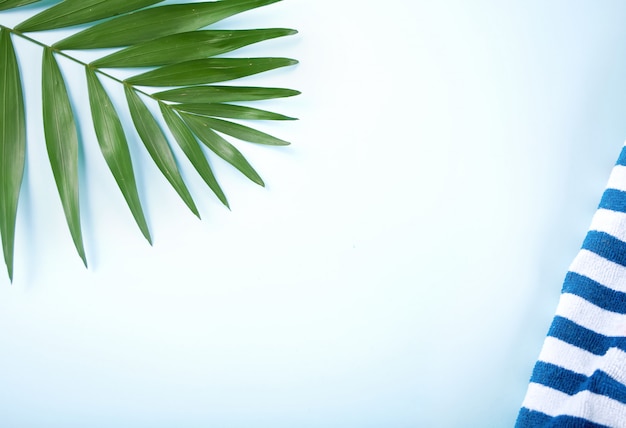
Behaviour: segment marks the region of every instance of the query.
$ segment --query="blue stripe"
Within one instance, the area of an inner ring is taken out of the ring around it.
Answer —
[[[597,254],[604,258],[620,265],[626,267],[626,243],[604,232],[594,231],[589,231],[583,243],[582,248]]]
[[[603,309],[620,314],[626,314],[626,293],[613,290],[591,279],[579,274],[573,272],[569,272],[566,277],[563,287],[562,292],[576,295]]]
[[[621,212],[626,212],[626,192],[614,189],[606,189],[602,197],[599,207],[600,208]]]
[[[538,361],[535,365],[531,379],[531,382],[543,385],[565,393],[569,395],[573,395],[585,389],[584,386],[588,379],[584,374],[580,374],[546,362]]]
[[[565,393],[569,395],[573,395],[579,392],[587,390],[595,394],[606,396],[622,403],[626,403],[626,386],[611,377],[601,370],[597,370],[589,377],[558,366],[550,363],[538,361],[534,369],[531,381]]]
[[[515,428],[610,428],[610,427],[592,422],[582,418],[577,417],[560,415],[561,416],[552,417],[541,412],[530,410],[526,408],[522,408],[518,416],[516,423]]]
[[[583,327],[561,316],[555,316],[547,336],[549,336],[557,338],[565,342],[592,353],[596,355],[604,355],[612,344],[612,338],[605,336]]]
[[[623,336],[617,337],[606,336],[595,332],[579,325],[561,316],[555,316],[547,336],[556,338],[562,341],[597,355],[603,355],[607,352],[609,348],[617,348],[626,352],[626,337]]]
[[[619,157],[616,164],[619,165],[626,166],[626,147],[623,147]]]

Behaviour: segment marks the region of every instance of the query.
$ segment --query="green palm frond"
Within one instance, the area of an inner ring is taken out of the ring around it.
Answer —
[[[200,215],[181,173],[172,143],[178,146],[213,193],[228,208],[228,201],[213,172],[203,146],[233,166],[252,181],[263,186],[263,179],[228,138],[265,145],[288,145],[285,141],[238,122],[244,120],[293,120],[288,116],[236,103],[290,97],[299,94],[296,90],[268,87],[229,86],[222,83],[296,64],[295,60],[287,58],[236,58],[219,56],[259,42],[295,34],[295,30],[283,28],[236,30],[211,29],[206,27],[224,19],[281,0],[221,0],[168,4],[161,0],[59,0],[45,3],[35,15],[13,27],[0,24],[0,234],[9,278],[13,279],[13,258],[18,201],[24,171],[26,152],[26,114],[23,91],[23,83],[13,38],[19,38],[42,48],[42,122],[49,161],[71,236],[80,258],[87,265],[80,220],[78,158],[80,143],[77,120],[68,92],[68,87],[58,63],[59,55],[84,67],[92,124],[100,150],[142,234],[151,243],[151,236],[138,192],[128,138],[122,126],[123,119],[130,120],[145,149],[163,175],[194,215]],[[101,79],[110,79],[123,87],[130,114],[129,118],[120,117]],[[79,31],[52,44],[46,44],[28,33],[47,32],[78,26]],[[84,62],[75,55],[75,50],[91,50],[115,47],[90,63]],[[32,8],[41,0],[0,0],[0,12],[28,5]],[[134,68],[143,68],[126,79],[118,78],[112,69],[128,69],[132,73]],[[162,117],[153,116],[148,104],[157,105]],[[150,92],[146,87],[162,89]],[[169,130],[170,138],[162,126]]]

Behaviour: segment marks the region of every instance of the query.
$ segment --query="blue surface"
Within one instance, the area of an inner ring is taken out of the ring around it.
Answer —
[[[263,125],[265,129],[295,144],[286,149],[239,146],[268,184],[265,190],[252,185],[216,159],[214,167],[231,201],[232,213],[220,206],[188,165],[182,165],[204,220],[198,221],[189,213],[139,146],[132,148],[142,197],[156,245],[148,247],[134,224],[94,143],[82,148],[83,218],[90,270],[86,271],[73,249],[47,162],[39,123],[30,120],[27,174],[19,211],[14,285],[0,275],[0,425],[10,427],[344,427],[512,427],[542,342],[548,330],[567,268],[580,246],[626,135],[626,56],[624,52],[626,3],[611,1],[388,0],[384,1],[285,1],[223,22],[220,28],[294,27],[300,35],[243,49],[241,55],[294,57],[302,61],[296,68],[247,79],[246,83],[302,89],[300,98],[263,103],[262,107],[300,117],[297,123]],[[32,116],[40,112],[40,50],[15,39],[26,80],[27,109]],[[85,116],[83,69],[61,60],[77,112]],[[110,82],[103,82],[121,107],[124,93]],[[90,141],[92,130],[88,120],[80,127],[83,141]],[[20,15],[2,13],[0,22],[19,22]]]

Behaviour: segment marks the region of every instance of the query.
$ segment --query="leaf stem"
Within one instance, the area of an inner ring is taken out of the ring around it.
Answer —
[[[61,50],[48,45],[33,38],[16,29],[0,25],[0,29],[4,29],[15,35],[44,49],[48,49],[72,61],[106,77],[123,85],[126,86],[130,85],[136,91],[157,101],[161,101],[151,94],[141,90],[129,84],[129,83],[95,67],[73,56],[72,56]]]

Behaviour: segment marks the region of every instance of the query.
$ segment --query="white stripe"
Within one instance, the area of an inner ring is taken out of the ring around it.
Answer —
[[[610,175],[608,183],[607,188],[615,189],[623,191],[626,191],[626,167],[621,165],[615,165]]]
[[[617,291],[626,292],[626,268],[616,263],[610,261],[588,250],[581,249],[572,263],[569,270],[591,279],[607,287]]]
[[[543,362],[553,364],[563,368],[589,377],[599,370],[610,376],[622,384],[626,384],[626,353],[620,349],[616,348],[611,348],[602,356],[598,356],[553,337],[547,337],[545,341],[540,355],[538,359]]]
[[[590,230],[593,230],[607,233],[626,243],[626,213],[619,212],[601,208],[596,211],[593,217]]]
[[[553,337],[547,337],[545,341],[538,359],[543,362],[550,363],[574,372],[582,374],[588,377],[592,375],[595,370],[596,363],[601,357],[582,349]]]
[[[569,293],[565,293],[561,295],[557,308],[556,315],[564,317],[572,321],[581,326],[606,336],[622,336],[626,335],[626,315],[614,313],[603,309],[578,296]]]
[[[592,393],[588,391],[582,391],[572,396],[545,386],[534,383],[530,383],[523,407],[541,412],[553,417],[561,415],[565,415],[582,418],[592,422],[609,426],[616,426],[617,423],[623,424],[626,419],[626,405],[619,402],[608,397]]]
[[[621,383],[626,385],[626,353],[620,349],[616,348],[611,348],[603,359],[604,364],[600,369],[606,373],[611,377]]]

